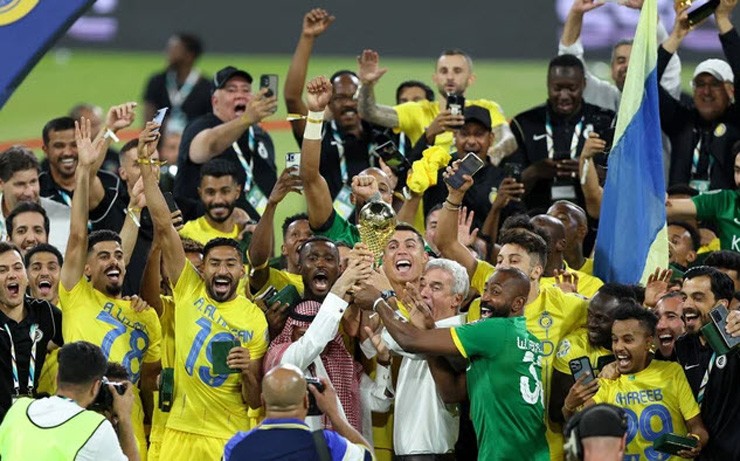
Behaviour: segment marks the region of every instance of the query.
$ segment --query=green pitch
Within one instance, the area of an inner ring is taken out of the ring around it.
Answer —
[[[28,76],[0,112],[0,143],[40,138],[43,125],[47,120],[66,114],[73,105],[83,102],[94,103],[105,108],[128,100],[141,101],[145,83],[150,75],[162,69],[165,59],[164,54],[148,53],[104,52],[55,50],[48,53]],[[490,61],[476,60],[475,67],[476,81],[467,94],[468,98],[484,98],[498,101],[508,118],[530,107],[543,103],[546,97],[546,62],[508,61]],[[435,59],[388,58],[382,57],[381,65],[390,69],[376,88],[377,101],[384,104],[394,104],[396,86],[404,80],[415,79],[430,84]],[[280,94],[290,59],[289,55],[274,56],[204,55],[198,66],[209,75],[227,65],[234,65],[249,71],[256,80],[261,73],[274,73],[280,75]],[[330,75],[338,69],[356,70],[355,57],[317,57],[312,60],[308,75]],[[285,216],[305,210],[301,197],[289,196],[278,210],[276,218],[276,243],[278,250],[281,241],[280,226]],[[278,167],[282,170],[285,152],[298,150],[290,131],[273,131]],[[269,120],[285,120],[286,111],[281,99],[278,113]],[[694,66],[684,65],[685,82]],[[142,126],[141,112],[135,126]],[[602,65],[601,70],[609,71]]]

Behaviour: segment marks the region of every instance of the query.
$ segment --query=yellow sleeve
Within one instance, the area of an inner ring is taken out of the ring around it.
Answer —
[[[480,300],[480,296],[470,303],[466,318],[466,323],[471,323],[476,321],[480,319],[481,317]]]
[[[578,283],[578,293],[586,297],[590,298],[594,296],[597,292],[604,284],[602,280],[597,277],[590,275],[580,271],[574,271],[579,278]]]
[[[68,291],[60,281],[59,286],[59,307],[62,312],[70,312],[75,307],[85,305],[85,303],[89,303],[92,296],[93,296],[91,283],[83,275],[71,290]]]
[[[559,346],[553,363],[553,367],[560,372],[568,375],[572,374],[569,367],[569,362],[571,359],[585,355],[575,343],[569,335],[561,341]]]
[[[145,321],[149,340],[149,344],[146,352],[143,358],[143,362],[148,363],[156,362],[161,360],[161,353],[162,331],[161,325],[158,317],[154,309],[149,309],[146,313]]]
[[[173,289],[175,299],[183,299],[192,293],[199,285],[202,280],[199,274],[189,261],[186,261],[182,271]]]
[[[493,101],[489,100],[482,99],[480,100],[471,100],[466,103],[466,106],[475,105],[483,107],[489,110],[491,118],[492,126],[493,127],[508,123],[502,109],[499,104]]]
[[[552,289],[560,291],[563,304],[562,308],[562,312],[566,314],[564,317],[564,326],[562,331],[562,335],[568,335],[578,329],[586,325],[587,312],[588,306],[588,300],[577,294],[567,293],[569,294],[562,293],[557,287]]]
[[[691,389],[685,374],[681,368],[680,365],[673,363],[671,368],[673,372],[673,376],[672,381],[677,388],[677,397],[679,400],[679,405],[684,421],[687,421],[695,417],[700,414],[700,409],[694,396]]]
[[[470,282],[471,287],[477,290],[479,294],[483,294],[485,290],[485,284],[495,270],[494,266],[487,262],[482,260],[477,260],[476,268],[472,278]]]
[[[198,241],[196,237],[197,231],[196,227],[197,221],[193,220],[185,223],[183,227],[179,232],[180,236],[186,238],[190,238],[190,239]]]

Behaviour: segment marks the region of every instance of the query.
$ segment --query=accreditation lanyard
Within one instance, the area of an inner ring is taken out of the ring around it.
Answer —
[[[339,131],[335,120],[331,120],[332,135],[334,140],[331,142],[336,148],[338,153],[340,169],[341,178],[342,184],[348,185],[349,178],[348,177],[348,169],[345,154],[344,142],[339,133]]]
[[[703,401],[705,392],[714,363],[716,357],[716,353],[713,353],[710,360],[708,367],[701,382],[699,390],[697,396],[697,401],[700,406]]]
[[[172,111],[180,111],[182,105],[192,91],[200,76],[200,72],[194,69],[189,74],[182,86],[178,90],[176,79],[176,73],[172,71],[167,72],[166,77],[166,83],[165,83],[172,109]]]
[[[547,153],[549,159],[553,159],[555,152],[553,137],[553,130],[549,112],[547,112],[545,125],[546,131]],[[573,134],[570,147],[570,159],[575,159],[577,156],[577,149],[580,137],[583,130],[584,118],[582,117],[576,125]]]
[[[32,324],[30,328],[30,337],[32,341],[29,362],[29,372],[27,388],[27,392],[29,396],[32,396],[34,385],[35,367],[36,351],[37,345],[40,340],[42,335],[37,324]],[[6,322],[4,329],[7,333],[9,338],[10,344],[11,361],[14,390],[14,396],[20,396],[20,384],[16,352],[11,331],[7,323]]]
[[[691,172],[691,177],[699,176],[700,177],[704,177],[704,173],[707,173],[707,177],[714,160],[708,152],[707,155],[710,155],[708,164],[703,166],[708,169],[705,171],[699,171],[702,154],[702,147],[704,138],[703,134],[700,133],[698,141],[693,151],[692,163]]]
[[[248,130],[248,147],[252,154],[249,162],[248,162],[236,140],[232,145],[232,146],[237,155],[237,156],[245,171],[246,176],[245,185],[245,192],[249,192],[252,186],[253,180],[253,171],[255,148],[255,139],[254,130],[251,125]]]
[[[405,134],[406,133],[401,132],[399,135],[398,149],[401,154],[405,157],[406,152],[406,146],[407,138]]]

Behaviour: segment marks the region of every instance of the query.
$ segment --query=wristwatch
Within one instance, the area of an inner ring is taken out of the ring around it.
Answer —
[[[384,290],[382,291],[381,292],[381,298],[386,301],[390,298],[395,297],[397,297],[396,292],[393,290]]]

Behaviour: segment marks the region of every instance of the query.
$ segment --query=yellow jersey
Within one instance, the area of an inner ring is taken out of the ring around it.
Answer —
[[[604,284],[599,278],[582,271],[569,268],[566,262],[565,269],[568,271],[575,274],[578,278],[577,289],[577,293],[588,298],[593,297],[596,293]],[[556,283],[555,277],[541,277],[540,282],[540,286],[554,286]]]
[[[181,237],[189,238],[198,242],[204,245],[209,241],[215,238],[228,238],[237,239],[239,234],[239,228],[235,223],[231,232],[226,233],[213,228],[208,222],[205,216],[202,216],[194,220],[188,221],[180,231]]]
[[[146,438],[144,428],[144,414],[138,388],[142,364],[159,362],[161,357],[161,329],[159,320],[153,308],[137,313],[131,306],[130,301],[110,297],[95,289],[89,281],[83,276],[69,292],[60,282],[59,288],[60,306],[63,313],[62,329],[65,342],[84,340],[100,346],[107,360],[120,363],[126,370],[134,387],[135,398],[132,419],[136,439],[143,458],[146,452]]]
[[[393,128],[395,133],[401,132],[405,133],[414,145],[423,134],[424,131],[432,122],[440,112],[439,105],[437,102],[423,100],[416,102],[410,101],[393,107],[396,112],[399,120],[398,126]],[[465,107],[473,105],[479,106],[489,110],[491,116],[492,128],[507,123],[506,119],[500,106],[493,101],[480,99],[481,100],[466,100]],[[436,136],[434,145],[442,147],[449,150],[453,144],[453,133],[450,131],[446,131]]]
[[[615,380],[601,379],[599,390],[593,398],[596,403],[608,403],[624,408],[629,419],[626,448],[624,460],[635,461],[644,460],[680,460],[681,458],[657,452],[652,448],[653,441],[666,432],[686,436],[687,430],[685,422],[699,415],[700,410],[681,366],[677,363],[656,360],[652,360],[647,368],[635,374],[623,375]]]
[[[174,300],[172,296],[165,296],[160,296],[162,311],[160,318],[162,333],[162,356],[161,358],[162,368],[174,368],[174,362],[175,341],[174,330]],[[150,436],[150,442],[161,442],[168,417],[170,412],[162,412],[159,408],[159,393],[155,392],[155,402],[152,419],[152,424]]]
[[[585,258],[585,261],[582,267],[578,270],[584,273],[589,275],[593,275],[594,263],[594,259],[592,258]]]
[[[241,392],[241,378],[239,374],[214,375],[211,357],[212,343],[220,341],[239,341],[249,352],[252,360],[261,359],[266,352],[269,340],[267,322],[262,311],[242,295],[238,295],[230,301],[218,303],[209,298],[204,280],[192,265],[187,261],[174,288],[175,312],[175,392],[173,405],[167,423],[167,427],[182,432],[227,440],[238,431],[250,430],[249,414]]]
[[[582,357],[588,357],[590,364],[596,375],[601,371],[601,367],[599,366],[600,358],[614,355],[611,351],[600,346],[593,347],[588,340],[588,332],[586,328],[580,328],[565,337],[560,343],[555,357],[553,361],[553,368],[566,375],[572,375],[569,365],[570,360]]]

